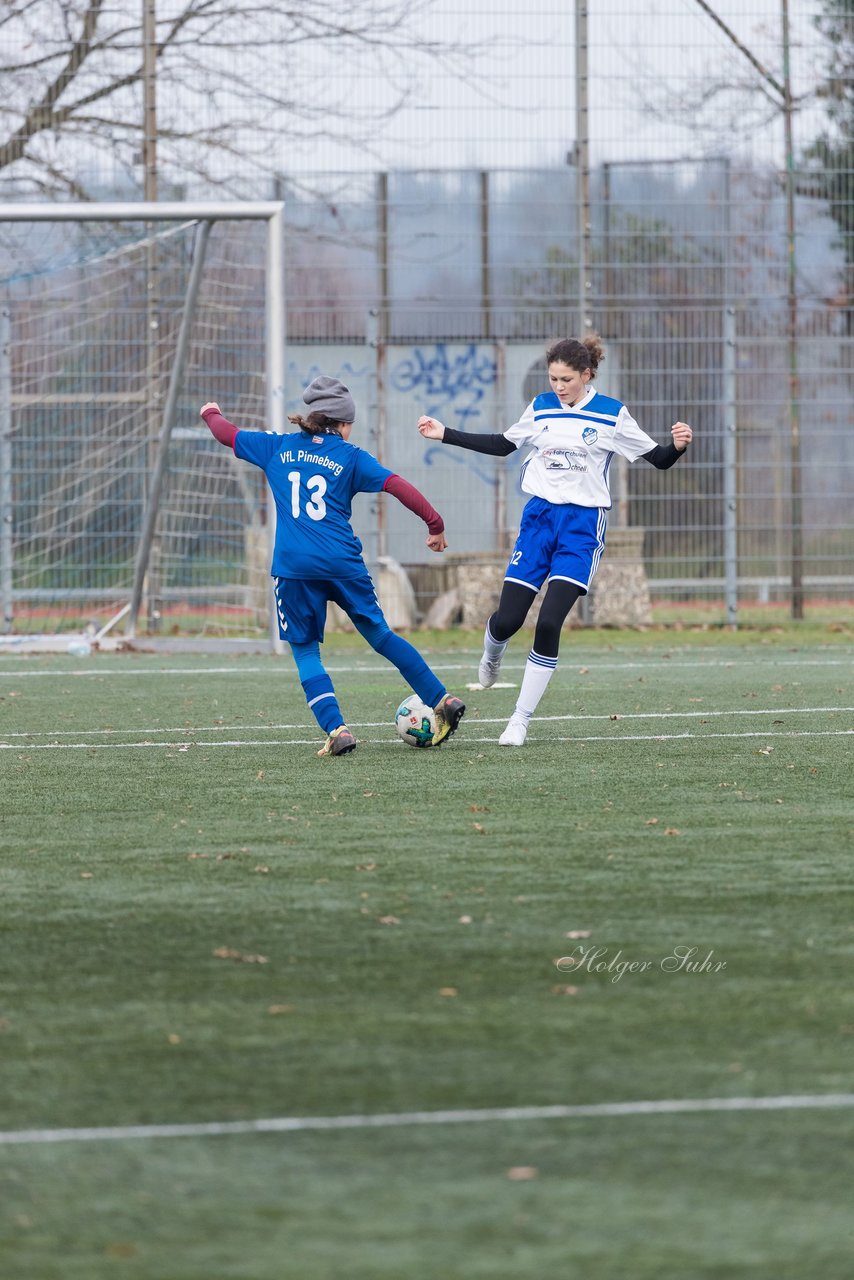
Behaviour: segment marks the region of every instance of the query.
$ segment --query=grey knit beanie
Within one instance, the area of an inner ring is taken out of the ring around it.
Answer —
[[[355,404],[349,389],[339,380],[333,377],[323,375],[314,379],[304,390],[303,399],[311,412],[323,413],[335,422],[353,423],[355,419]]]

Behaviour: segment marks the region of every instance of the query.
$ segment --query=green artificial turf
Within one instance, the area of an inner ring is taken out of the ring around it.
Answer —
[[[536,722],[522,751],[496,745],[516,690],[465,691],[477,668],[473,638],[425,636],[428,660],[470,706],[461,732],[443,748],[420,753],[397,743],[390,719],[404,689],[395,673],[350,636],[331,640],[325,651],[360,749],[341,760],[323,759],[289,658],[107,655],[81,659],[0,655],[1,1131],[657,1100],[851,1092],[854,1045],[851,758],[854,696],[851,636],[815,628],[760,635],[572,635],[546,699]],[[850,1276],[852,1109],[654,1115],[221,1137],[0,1145],[0,1254],[10,1280],[96,1280],[118,1274],[148,1280],[506,1277],[765,1278]],[[526,646],[513,644],[501,679],[518,683]],[[696,973],[665,961],[679,948],[695,948]],[[537,1171],[519,1182],[507,1174],[519,1165]]]

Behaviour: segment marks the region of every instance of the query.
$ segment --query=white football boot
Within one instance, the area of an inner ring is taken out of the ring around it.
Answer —
[[[526,722],[519,718],[512,716],[507,726],[499,738],[499,745],[522,747],[525,744],[527,735],[528,726]]]
[[[503,653],[496,656],[489,656],[485,651],[480,660],[478,670],[478,678],[479,682],[483,688],[490,688],[495,682],[500,670]]]

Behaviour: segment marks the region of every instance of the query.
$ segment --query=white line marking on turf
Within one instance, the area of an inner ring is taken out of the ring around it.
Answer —
[[[820,1095],[797,1095],[621,1102],[584,1105],[561,1105],[434,1111],[419,1111],[370,1115],[302,1116],[227,1122],[140,1125],[90,1128],[39,1129],[0,1132],[0,1145],[29,1145],[73,1142],[231,1135],[276,1132],[294,1132],[402,1127],[406,1126],[610,1117],[697,1113],[844,1108],[854,1107],[854,1093]]]
[[[669,670],[674,668],[707,669],[761,666],[767,668],[771,659],[773,667],[821,667],[852,666],[853,657],[825,659],[801,658],[782,659],[772,655],[756,658],[732,658],[720,661],[667,659],[654,655],[642,661],[618,662],[602,662],[595,657],[574,655],[562,658],[558,670],[571,673],[583,664],[592,673],[598,670]],[[219,675],[237,676],[262,674],[269,676],[271,667],[246,666],[241,663],[223,667],[173,668],[141,667],[113,668],[69,668],[62,670],[21,670],[13,668],[0,669],[0,678],[71,678],[115,676],[129,677]],[[329,663],[326,667],[328,672],[336,674],[389,674],[389,666]],[[434,669],[444,671],[472,671],[473,663],[447,663],[425,651]],[[509,662],[502,663],[502,670],[523,671],[526,662]]]
[[[854,707],[835,706],[829,707],[781,708],[619,713],[618,720],[703,718],[737,716],[795,715],[854,712]],[[190,741],[197,733],[238,732],[248,731],[269,732],[306,729],[304,723],[276,723],[268,725],[249,724],[197,726],[193,728],[167,727],[142,727],[135,729],[88,729],[83,731],[92,736],[105,736],[131,732],[142,734],[185,733]],[[595,713],[575,713],[535,717],[538,723],[610,720],[611,712]],[[81,730],[50,730],[39,731],[16,731],[4,734],[5,738],[62,738],[77,735]],[[505,723],[507,716],[499,717],[478,717],[467,722],[466,726]],[[349,724],[352,729],[384,728],[391,721],[363,722],[350,720]]]
[[[320,737],[308,739],[275,739],[181,740],[162,742],[141,741],[135,742],[11,743],[0,740],[0,750],[15,750],[21,752],[52,750],[169,749],[186,752],[191,748],[264,747],[316,746]],[[839,730],[821,730],[761,731],[660,734],[563,736],[552,740],[563,743],[596,742],[613,743],[643,741],[662,742],[680,740],[736,739],[759,738],[767,740],[827,736],[854,736],[854,728]],[[405,745],[397,738],[361,738],[363,744],[400,747]],[[468,735],[459,745],[495,743],[498,738]],[[548,745],[549,739],[540,739],[538,745]]]

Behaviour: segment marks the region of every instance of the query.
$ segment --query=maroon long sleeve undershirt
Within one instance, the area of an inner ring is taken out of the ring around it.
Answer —
[[[383,488],[427,524],[429,534],[434,535],[444,532],[444,523],[441,517],[424,496],[415,487],[398,475],[393,474],[385,482]],[[239,428],[214,409],[208,409],[202,416],[213,436],[222,444],[233,449]]]
[[[222,414],[213,409],[207,409],[203,415],[204,421],[215,438],[222,444],[233,449],[236,436],[239,428],[226,419]]]
[[[430,535],[443,534],[445,525],[442,518],[425,497],[414,486],[397,474],[393,474],[385,481],[384,491],[390,493],[408,509],[426,522]]]

